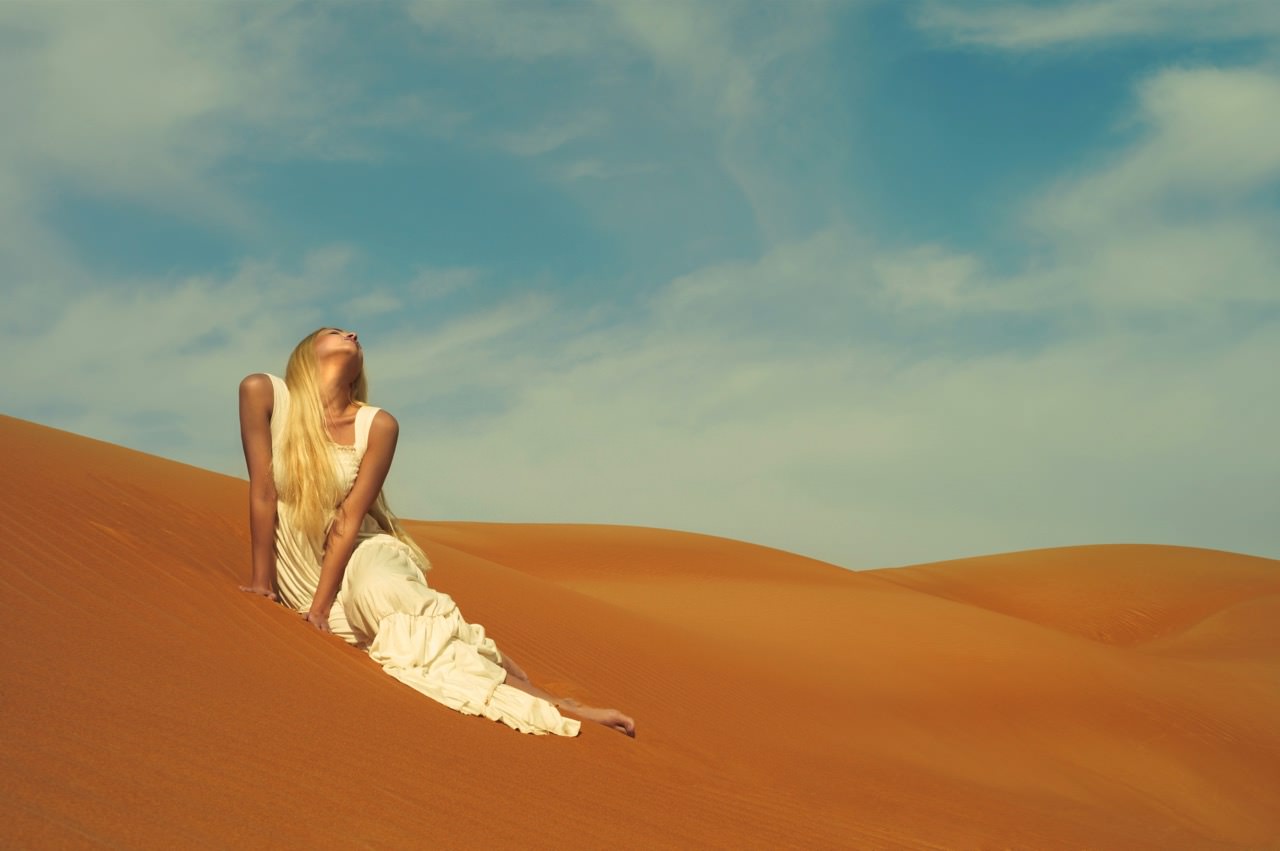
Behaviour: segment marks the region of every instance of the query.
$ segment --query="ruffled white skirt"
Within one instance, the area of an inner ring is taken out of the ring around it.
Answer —
[[[467,623],[450,596],[430,588],[406,545],[391,535],[376,534],[360,542],[350,560],[328,621],[333,632],[365,650],[390,675],[427,696],[463,714],[485,716],[524,733],[578,736],[582,722],[562,716],[554,705],[503,682],[506,676],[500,651],[481,625]]]

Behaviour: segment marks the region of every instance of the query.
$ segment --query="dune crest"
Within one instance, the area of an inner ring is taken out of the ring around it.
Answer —
[[[1280,578],[1275,560],[1183,547],[1143,545],[1105,545],[1041,550],[866,572],[916,590],[984,608],[1109,644],[1136,645],[1190,628],[1198,622],[1242,602],[1280,592]]]
[[[0,579],[6,593],[0,839],[5,846],[478,847],[973,848],[1260,848],[1280,844],[1280,562],[1227,553],[1171,547],[1105,546],[1029,552],[858,573],[780,551],[708,536],[637,527],[430,522],[408,524],[436,565],[429,578],[546,688],[629,712],[638,721],[635,741],[587,723],[576,740],[529,736],[441,707],[383,674],[362,652],[318,635],[291,612],[235,590],[247,571],[246,482],[0,415],[0,459],[9,485],[0,499]]]

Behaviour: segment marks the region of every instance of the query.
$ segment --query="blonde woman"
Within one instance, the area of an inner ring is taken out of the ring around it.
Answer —
[[[240,590],[284,601],[320,632],[333,633],[362,648],[392,676],[441,703],[467,715],[482,715],[526,733],[577,736],[582,722],[561,715],[561,711],[635,736],[634,720],[616,710],[593,707],[547,693],[532,684],[518,665],[496,647],[481,625],[467,623],[449,595],[430,588],[424,576],[431,563],[389,509],[382,490],[397,445],[399,423],[387,411],[368,405],[363,350],[355,333],[327,326],[310,334],[294,348],[283,378],[263,373],[248,375],[240,384],[240,427],[250,482],[251,581]]]

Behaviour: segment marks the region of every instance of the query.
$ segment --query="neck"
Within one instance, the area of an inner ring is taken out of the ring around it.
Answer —
[[[346,365],[321,365],[318,379],[318,383],[322,405],[326,414],[332,417],[342,414],[353,401],[351,385],[356,376],[348,374],[352,371],[342,367]]]

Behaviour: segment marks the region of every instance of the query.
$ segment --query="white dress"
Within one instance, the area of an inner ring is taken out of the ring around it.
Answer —
[[[397,538],[382,531],[372,517],[366,516],[328,619],[332,632],[366,651],[388,674],[440,703],[467,715],[482,715],[525,733],[577,736],[582,722],[562,716],[554,705],[503,682],[506,675],[499,650],[480,624],[467,624],[450,596],[430,588],[409,547]],[[278,502],[276,535],[277,581],[283,601],[301,613],[310,608],[322,567],[292,523],[288,505]],[[354,446],[331,443],[331,452],[346,494],[352,488],[367,446],[370,425],[379,408],[365,405],[356,412]],[[275,394],[271,426],[273,457],[278,457],[287,419],[289,392],[283,379],[270,374]]]

